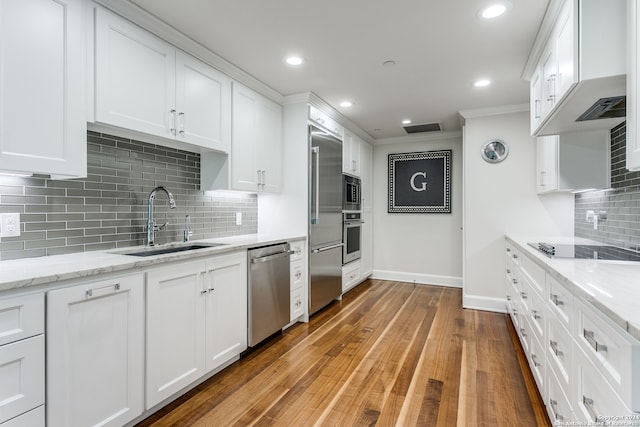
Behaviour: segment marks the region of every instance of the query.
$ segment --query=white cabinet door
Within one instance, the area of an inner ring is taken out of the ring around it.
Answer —
[[[538,194],[544,193],[556,190],[558,189],[557,170],[558,136],[556,135],[537,137],[537,190]]]
[[[95,121],[162,137],[173,137],[171,130],[176,128],[177,114],[171,112],[175,107],[175,48],[137,26],[99,7],[96,11],[95,36],[95,101],[96,105]]]
[[[231,81],[228,77],[193,57],[177,50],[176,57],[176,83],[177,139],[203,147],[225,152],[229,151],[231,128]]]
[[[556,99],[557,64],[557,53],[552,42],[543,55],[541,63],[542,79],[542,107],[541,112],[543,118],[547,116],[555,105]]]
[[[556,22],[555,49],[557,53],[557,67],[556,78],[554,83],[555,97],[557,103],[572,87],[577,82],[578,76],[578,63],[577,28],[574,24],[574,0],[567,0],[565,3]]]
[[[153,269],[147,273],[147,289],[146,322],[147,328],[146,351],[146,409],[149,409],[204,375],[205,365],[204,329],[205,325],[205,291],[202,278],[205,271],[205,262],[190,262]]]
[[[343,148],[343,172],[354,176],[361,177],[361,144],[363,144],[359,138],[345,129],[344,131]]]
[[[626,105],[627,111],[626,138],[626,167],[630,170],[640,170],[640,136],[638,133],[638,122],[640,118],[638,114],[639,87],[638,80],[640,77],[638,63],[640,56],[638,50],[640,47],[638,25],[640,25],[640,8],[637,8],[637,0],[628,0],[627,6],[628,16],[627,26],[628,30],[628,50],[629,54],[628,61],[627,88],[627,101]]]
[[[531,134],[533,135],[540,123],[542,118],[542,72],[539,66],[537,67],[530,81],[530,114]]]
[[[45,427],[45,408],[43,404],[37,408],[30,411],[24,414],[12,419],[4,423],[0,424],[3,427]]]
[[[37,336],[0,346],[0,423],[17,416],[45,403],[44,377],[45,365],[45,341],[43,334]]]
[[[206,372],[210,371],[237,356],[247,348],[247,262],[246,251],[232,254],[218,256],[207,261],[205,281],[205,287],[207,292],[206,303]]]
[[[86,177],[86,59],[83,0],[0,0],[0,171],[50,174],[61,178]]]
[[[282,107],[240,84],[233,83],[232,120],[231,188],[238,190],[279,192],[281,187],[282,129]]]
[[[144,281],[142,273],[50,291],[47,297],[47,424],[53,426],[119,426],[127,423],[143,412],[144,337]]]

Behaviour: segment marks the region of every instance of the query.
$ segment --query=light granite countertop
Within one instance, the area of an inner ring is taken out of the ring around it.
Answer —
[[[636,339],[640,341],[640,262],[611,261],[586,259],[555,259],[549,258],[527,244],[531,242],[571,243],[601,245],[603,244],[584,239],[567,237],[549,237],[548,238],[506,235],[506,239],[544,268],[556,279],[564,285],[575,295],[589,302],[606,316],[625,330]]]
[[[223,244],[209,248],[143,257],[127,255],[123,253],[146,249],[142,246],[96,251],[14,260],[0,261],[0,297],[2,292],[38,286],[46,288],[47,285],[54,285],[64,281],[142,268],[170,262],[186,260],[221,254],[279,242],[291,242],[305,238],[307,236],[279,236],[255,234],[220,238],[189,241],[189,244]],[[175,245],[179,246],[183,244],[156,245],[154,249]]]

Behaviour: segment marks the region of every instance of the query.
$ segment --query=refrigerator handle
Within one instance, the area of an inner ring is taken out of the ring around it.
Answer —
[[[316,146],[311,148],[312,156],[313,158],[315,154],[315,165],[314,163],[315,171],[315,175],[313,179],[313,190],[315,193],[313,202],[312,211],[311,224],[314,225],[319,224],[319,154],[319,148],[320,147]]]

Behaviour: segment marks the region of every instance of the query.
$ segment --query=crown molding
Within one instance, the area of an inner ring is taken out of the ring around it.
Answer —
[[[493,116],[516,113],[524,112],[528,112],[530,107],[529,104],[513,104],[515,105],[510,105],[477,109],[466,110],[462,110],[458,112],[461,120],[461,124],[464,126],[466,120],[472,118],[477,118]]]
[[[377,139],[372,143],[376,145],[395,144],[406,143],[429,142],[447,140],[462,140],[462,131],[442,131],[444,132],[423,133],[404,136]]]

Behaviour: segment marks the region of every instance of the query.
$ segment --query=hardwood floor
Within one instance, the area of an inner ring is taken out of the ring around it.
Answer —
[[[143,426],[481,426],[551,426],[528,368],[521,370],[524,356],[507,315],[461,309],[461,289],[368,280],[311,318],[308,324],[297,324],[138,425]]]

